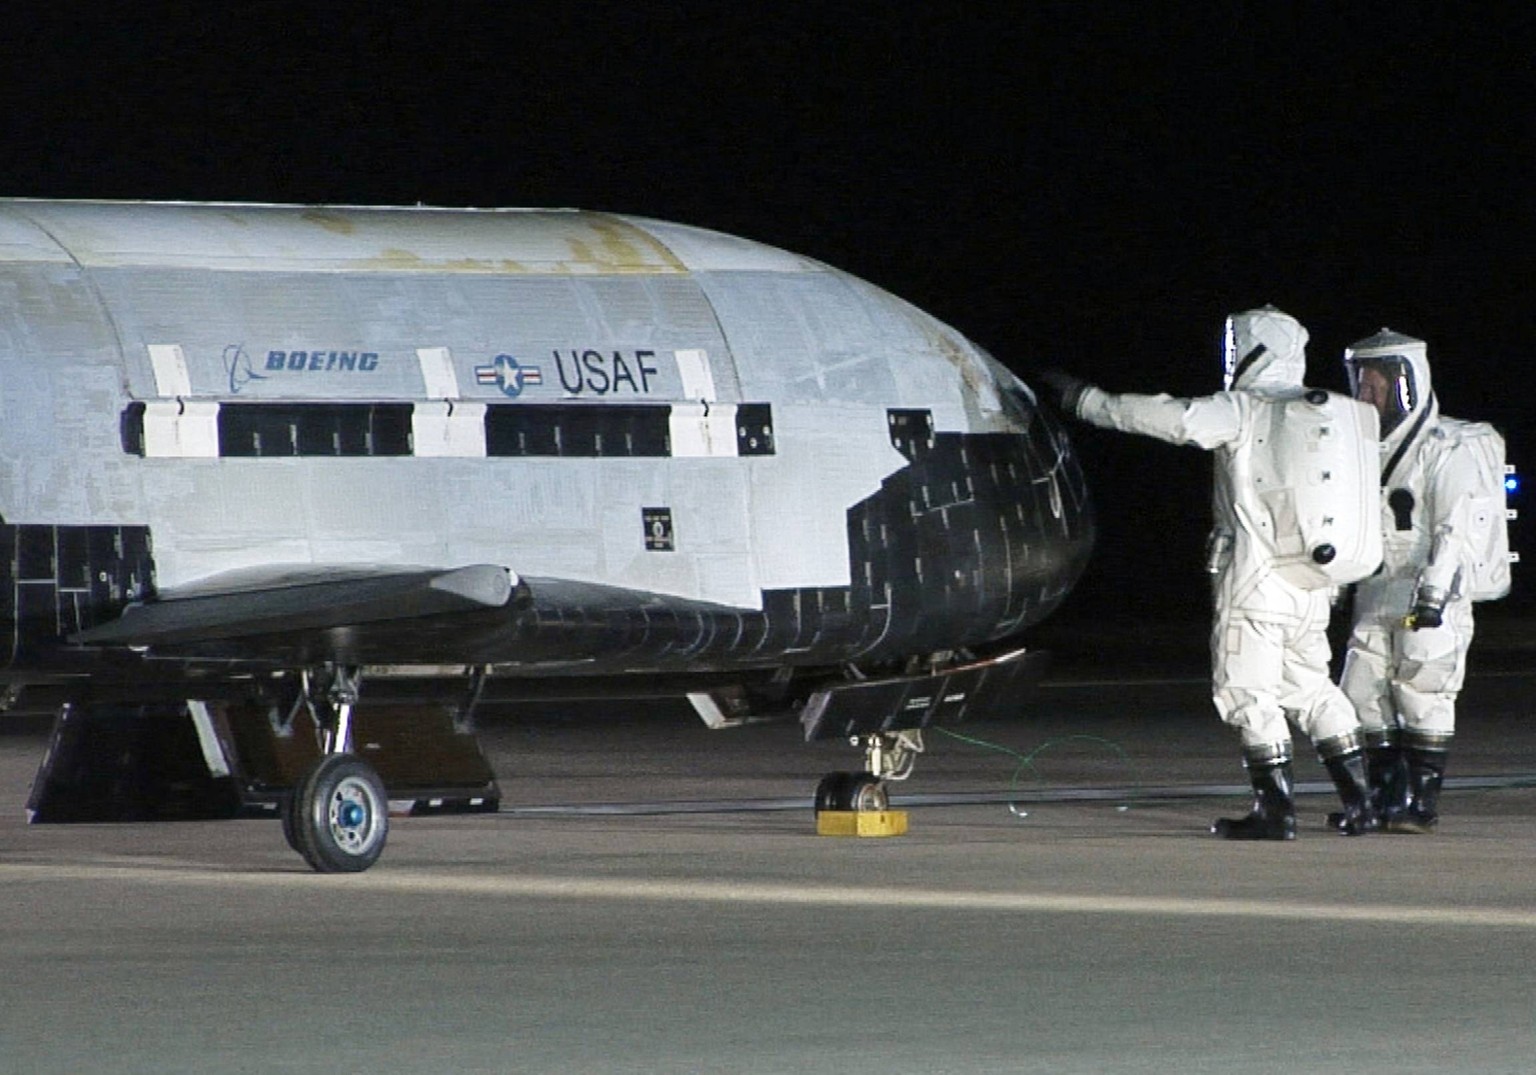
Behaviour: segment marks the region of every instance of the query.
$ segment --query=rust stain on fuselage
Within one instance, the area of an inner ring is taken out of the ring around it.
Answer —
[[[590,229],[597,237],[596,249],[583,240],[572,239],[570,243],[577,262],[613,272],[687,272],[686,266],[668,248],[646,232],[614,217],[594,214],[585,218]]]
[[[517,232],[507,233],[507,242],[498,242],[497,222],[488,217],[489,235],[474,245],[492,256],[439,256],[445,251],[435,250],[425,254],[413,248],[408,235],[395,231],[396,244],[356,261],[345,259],[362,269],[387,272],[439,272],[491,275],[570,275],[681,274],[689,270],[670,249],[642,229],[610,215],[583,213],[549,217],[539,221],[523,239]],[[362,237],[362,223],[357,218],[332,211],[306,209],[303,218],[337,236]],[[526,255],[519,258],[496,256],[504,250]]]
[[[331,210],[313,209],[308,209],[303,212],[302,217],[305,221],[313,223],[334,234],[345,236],[352,236],[356,230],[356,222],[347,216]]]

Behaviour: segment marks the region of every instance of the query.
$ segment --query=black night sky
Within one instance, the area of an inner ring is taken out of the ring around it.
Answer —
[[[9,11],[4,25],[1,192],[4,196],[569,207],[637,213],[724,230],[814,256],[884,286],[958,327],[1024,376],[1057,364],[1115,389],[1199,394],[1219,387],[1216,359],[1225,313],[1272,301],[1310,327],[1312,382],[1339,389],[1343,346],[1384,326],[1428,339],[1444,412],[1500,424],[1524,473],[1536,471],[1535,343],[1536,15],[1423,3],[1020,3],[1012,5],[802,4],[187,4],[163,18],[153,5],[97,3]],[[1066,616],[1199,617],[1207,604],[1199,552],[1207,511],[1209,463],[1200,452],[1084,428],[1076,431],[1099,506],[1104,537]],[[1491,615],[1532,606],[1518,572],[1515,595]],[[1536,550],[1522,519],[1513,544]]]

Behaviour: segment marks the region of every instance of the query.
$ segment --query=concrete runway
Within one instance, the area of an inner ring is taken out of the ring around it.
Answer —
[[[587,722],[501,712],[485,728],[509,811],[499,817],[397,819],[382,863],[363,876],[315,876],[288,850],[274,821],[26,827],[21,810],[43,741],[35,735],[0,736],[0,998],[0,1072],[1047,1072],[1529,1072],[1535,1055],[1536,787],[1450,790],[1438,835],[1343,839],[1321,829],[1331,796],[1305,795],[1303,836],[1292,845],[1232,845],[1206,835],[1211,818],[1245,808],[1235,742],[1212,716],[1203,681],[1108,683],[1080,680],[1039,689],[1020,721],[958,728],[975,742],[937,734],[902,795],[1038,799],[1083,786],[1125,785],[1126,800],[911,806],[911,833],[891,840],[815,837],[808,798],[821,772],[857,766],[854,752],[837,744],[806,747],[788,724],[710,732],[678,708],[622,706]],[[1510,670],[1469,682],[1452,777],[1536,773],[1533,675]],[[517,808],[665,801],[713,802],[707,810],[630,815]],[[1134,792],[1163,785],[1233,785],[1232,794],[1151,800]],[[1322,769],[1305,760],[1297,780],[1321,781]],[[726,811],[719,800],[780,808]]]

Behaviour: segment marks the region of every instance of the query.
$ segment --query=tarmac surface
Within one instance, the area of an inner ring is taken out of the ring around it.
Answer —
[[[892,804],[909,810],[910,833],[889,839],[816,837],[809,797],[822,772],[857,767],[858,754],[841,744],[803,745],[793,724],[710,731],[680,707],[615,705],[579,720],[505,709],[486,719],[483,739],[501,780],[505,811],[493,817],[395,819],[383,861],[362,876],[316,876],[286,847],[275,821],[28,827],[22,806],[45,740],[36,734],[0,735],[0,1072],[1051,1072],[1530,1072],[1536,1052],[1536,723],[1531,720],[1536,677],[1524,655],[1489,667],[1468,682],[1440,831],[1430,836],[1336,837],[1321,822],[1334,800],[1309,756],[1297,763],[1304,828],[1294,844],[1231,845],[1207,834],[1210,819],[1246,809],[1235,741],[1212,715],[1203,678],[1153,680],[1081,667],[1033,693],[1019,719],[928,733],[928,752]]]

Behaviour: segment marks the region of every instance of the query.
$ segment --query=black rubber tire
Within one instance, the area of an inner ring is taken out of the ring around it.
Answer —
[[[845,811],[849,809],[849,794],[855,774],[848,772],[834,772],[825,776],[818,785],[815,796],[815,812],[819,814],[824,811]]]
[[[298,787],[296,786],[284,795],[279,805],[279,810],[283,834],[288,846],[296,852],[303,854],[296,832],[297,811],[296,806]]]
[[[383,852],[388,832],[388,802],[383,784],[373,767],[354,754],[334,754],[320,759],[306,774],[294,790],[291,829],[298,851],[313,869],[322,873],[362,872],[372,866]]]

